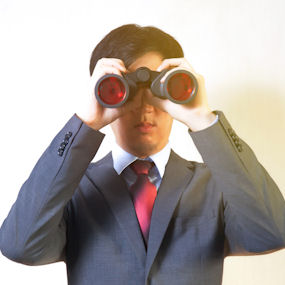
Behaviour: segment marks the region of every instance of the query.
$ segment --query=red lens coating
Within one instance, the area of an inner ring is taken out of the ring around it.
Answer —
[[[176,73],[168,80],[167,87],[168,94],[175,100],[178,101],[184,101],[191,97],[193,93],[195,86],[194,82],[190,76],[184,73]]]
[[[125,99],[126,93],[125,87],[123,83],[119,78],[115,77],[108,77],[101,82],[98,88],[98,94],[102,101],[107,104],[110,105],[115,105],[121,102]]]

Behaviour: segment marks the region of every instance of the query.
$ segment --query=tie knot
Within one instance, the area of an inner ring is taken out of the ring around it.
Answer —
[[[131,168],[137,175],[144,174],[148,175],[149,171],[152,167],[154,164],[153,162],[144,160],[136,160],[131,164]]]

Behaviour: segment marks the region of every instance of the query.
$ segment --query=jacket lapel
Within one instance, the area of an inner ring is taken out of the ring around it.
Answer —
[[[176,154],[172,150],[170,158],[165,170],[165,173],[158,191],[158,194],[156,198],[152,214],[149,237],[148,244],[146,266],[146,278],[148,275],[151,267],[153,263],[158,251],[168,226],[174,211],[179,200],[186,186],[189,182],[193,176],[193,172],[191,169],[193,165],[185,160],[182,159]]]
[[[89,171],[91,178],[105,198],[110,207],[113,214],[120,226],[125,233],[129,240],[129,242],[136,254],[139,260],[145,265],[146,251],[144,243],[140,229],[131,197],[124,179],[117,174],[113,167],[113,162],[111,153],[110,153],[94,165]]]

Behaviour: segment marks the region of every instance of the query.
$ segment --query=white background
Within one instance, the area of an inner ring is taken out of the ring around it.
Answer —
[[[37,160],[55,135],[76,110],[81,97],[90,92],[88,85],[89,81],[88,67],[90,54],[100,39],[111,30],[123,24],[136,23],[143,25],[154,25],[173,35],[181,44],[184,49],[186,57],[194,68],[205,77],[210,104],[213,109],[223,110],[236,131],[254,150],[259,160],[265,167],[279,186],[284,195],[285,191],[284,159],[285,123],[285,28],[284,17],[285,5],[283,0],[225,0],[215,1],[211,0],[117,1],[98,1],[84,0],[78,1],[0,0],[0,106],[1,138],[0,143],[1,171],[0,204],[0,225],[5,218],[12,204],[16,199],[19,188],[28,176]],[[225,260],[223,285],[261,285],[266,284],[285,285],[285,250],[269,255],[250,257],[232,257]],[[36,284],[66,284],[65,265],[61,263],[44,266],[32,267],[17,264],[0,255],[0,284],[6,285],[15,284],[29,285]],[[188,135],[185,127],[178,123],[174,125],[170,140],[175,151],[188,159],[201,160]],[[100,158],[109,150],[113,140],[110,130],[107,128],[103,130],[108,134],[96,159]]]

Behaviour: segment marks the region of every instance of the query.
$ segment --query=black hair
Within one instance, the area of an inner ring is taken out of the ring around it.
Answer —
[[[181,46],[172,36],[157,28],[152,26],[147,26],[143,27],[135,24],[128,24],[119,27],[113,30],[104,37],[98,44],[93,51],[91,56],[89,70],[91,76],[99,58],[117,58],[122,60],[127,68],[138,58],[148,52],[154,51],[159,53],[164,59],[169,58],[174,58],[185,57]]]

